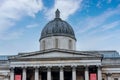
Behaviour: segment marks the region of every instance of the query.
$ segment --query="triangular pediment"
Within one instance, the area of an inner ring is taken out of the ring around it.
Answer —
[[[36,52],[29,53],[20,55],[18,55],[14,58],[18,58],[21,59],[19,58],[23,59],[30,58],[32,59],[37,58],[35,59],[40,58],[89,58],[93,57],[91,58],[96,57],[100,57],[98,55],[94,54],[80,53],[75,52],[77,51],[69,51],[55,50],[50,50],[50,51]]]
[[[73,53],[74,54],[60,52],[51,52],[49,53],[42,54],[30,55],[23,57],[26,58],[60,58],[73,57],[94,57],[92,56],[88,55],[90,56],[86,55],[75,54]]]

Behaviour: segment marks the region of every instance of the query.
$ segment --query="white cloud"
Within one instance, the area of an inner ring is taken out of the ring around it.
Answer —
[[[35,14],[39,12],[38,11],[42,10],[43,6],[42,1],[40,0],[5,0],[3,1],[4,0],[0,1],[1,2],[0,5],[0,35],[2,35],[1,33],[3,33],[15,24],[15,22],[19,20],[25,16],[28,16],[35,17]]]
[[[103,4],[104,2],[109,4],[113,1],[111,0],[98,0],[97,5],[96,3],[96,7],[100,8],[104,6]]]
[[[108,0],[107,3],[111,3],[112,1],[113,0]]]
[[[106,34],[95,35],[91,35],[84,37],[81,36],[81,39],[78,40],[78,44],[79,44],[81,45],[77,45],[77,49],[80,50],[116,50],[120,51],[120,47],[119,49],[120,45],[119,46],[120,42],[119,43],[120,39],[120,36],[119,38],[120,32],[120,30],[117,30],[110,33]]]
[[[120,44],[119,40],[120,42],[120,36],[119,38],[120,32],[119,28],[120,24],[120,20],[115,20],[117,21],[109,20],[107,23],[107,20],[113,18],[113,16],[119,16],[120,14],[120,6],[116,7],[118,8],[110,9],[99,15],[94,17],[90,17],[82,21],[82,26],[84,27],[78,27],[80,28],[77,34],[81,36],[79,40],[78,38],[78,42],[81,42],[77,44],[81,44],[82,45],[77,45],[77,49],[82,50],[116,50],[120,51],[119,47],[120,47],[119,43]],[[111,29],[116,28],[113,30]],[[117,29],[118,27],[118,31]]]
[[[108,10],[103,13],[100,15],[93,17],[89,17],[82,21],[83,29],[79,29],[82,30],[78,32],[84,33],[82,32],[87,32],[88,30],[93,29],[95,28],[103,25],[107,19],[115,15],[120,15],[119,12],[120,14],[120,8],[119,10],[120,6],[119,6],[115,9]]]
[[[102,28],[102,31],[108,30],[116,27],[119,25],[120,25],[120,20],[118,21],[116,21],[109,24],[104,25],[100,28]]]
[[[1,20],[0,21],[0,34],[7,30],[9,28],[15,24],[9,20],[5,19],[7,20],[3,19]]]
[[[59,9],[61,13],[61,17],[62,19],[66,19],[71,15],[75,13],[78,9],[80,10],[81,5],[80,7],[82,0],[55,0],[55,2],[54,6],[50,9],[46,9],[45,12],[46,18],[49,19],[49,20],[54,18],[54,15],[52,14],[55,14],[55,10],[58,9]]]
[[[98,4],[97,2],[96,7],[101,8],[102,4],[102,1],[100,0],[98,0]]]
[[[105,32],[115,28],[119,28],[120,24],[120,20],[118,20],[113,22],[105,24],[104,24],[95,29],[92,30],[94,31],[89,32],[89,35],[93,35],[97,33],[105,33]]]
[[[23,35],[23,31],[17,31],[15,32],[5,32],[0,34],[0,40],[11,40],[20,38],[21,35]]]
[[[30,24],[25,27],[27,28],[34,28],[39,26],[39,24],[35,23],[34,24]]]

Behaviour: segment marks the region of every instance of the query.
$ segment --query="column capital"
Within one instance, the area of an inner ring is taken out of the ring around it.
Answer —
[[[38,71],[40,69],[37,67],[33,70]]]
[[[39,69],[39,66],[34,66],[36,67],[32,67],[35,69]]]
[[[33,66],[33,68],[38,68],[38,66]]]
[[[85,71],[86,69],[88,72],[88,67],[90,67],[86,65],[85,67]]]
[[[10,70],[14,70],[16,68],[12,67],[11,66]]]
[[[28,67],[25,66],[20,68],[25,69]]]
[[[52,68],[52,66],[46,66],[46,68]]]
[[[63,69],[65,67],[63,66],[59,66],[60,69]]]
[[[100,69],[102,66],[101,65],[97,65],[98,68]]]
[[[24,70],[22,71],[26,71],[26,67],[21,68]]]
[[[112,75],[112,73],[108,73],[105,75],[110,76]]]
[[[51,66],[47,66],[47,70],[51,70],[52,67]]]
[[[72,66],[72,70],[76,70],[76,66]]]
[[[84,67],[89,67],[89,65],[84,65]]]
[[[75,68],[77,67],[77,65],[73,65],[70,67]]]

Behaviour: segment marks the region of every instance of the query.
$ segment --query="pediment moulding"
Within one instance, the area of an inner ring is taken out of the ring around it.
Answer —
[[[43,54],[49,54],[51,52],[59,52],[68,54],[79,55],[93,56],[96,57],[102,57],[102,54],[98,54],[100,53],[97,51],[76,51],[72,50],[58,49],[49,49],[47,50],[38,51],[25,53],[20,53],[17,55],[11,56],[10,55],[9,60],[17,58],[25,57],[39,55],[43,55],[41,54],[45,55]]]

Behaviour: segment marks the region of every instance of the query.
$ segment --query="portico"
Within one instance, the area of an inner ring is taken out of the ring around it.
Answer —
[[[93,65],[95,66],[48,66],[44,67],[46,66],[34,67],[28,67],[24,68],[26,67],[20,68],[21,67],[16,67],[13,69],[11,69],[11,76],[10,80],[16,80],[14,79],[15,75],[21,75],[22,80],[89,80],[90,78],[90,74],[96,74],[96,80],[100,80],[101,74],[100,69],[99,67],[101,66],[97,66]],[[16,74],[16,69],[19,69],[20,72]]]
[[[31,68],[33,69],[33,73],[32,74],[33,74],[30,79],[31,80],[80,80],[79,77],[83,78],[81,79],[84,80],[89,80],[90,76],[89,78],[90,72],[89,67],[80,67],[82,68],[78,67],[73,67],[75,66],[71,67],[58,67],[59,69],[58,70],[54,70],[54,68],[50,67],[46,67],[45,69],[41,67],[39,68],[35,67],[37,68]],[[29,73],[26,71],[30,69],[27,68],[23,68],[22,71],[22,73],[18,74],[22,76],[22,80],[28,80],[27,75],[31,74]],[[14,76],[17,74],[13,73],[16,71],[11,71],[11,78],[9,79],[14,80]],[[93,72],[98,76],[95,78],[99,77],[100,77],[101,73],[99,72],[99,68],[97,68],[98,72],[99,73]],[[53,75],[59,76],[57,78],[53,78],[56,77]],[[81,75],[79,75],[79,73],[84,73]],[[67,74],[69,75],[65,75],[65,73]],[[20,68],[15,68],[18,69]],[[11,69],[14,70],[16,69]],[[97,79],[100,80],[99,78]],[[45,76],[46,74],[46,78]],[[67,68],[69,69],[66,69]],[[55,74],[56,73],[58,74]],[[67,78],[68,77],[70,78]]]

